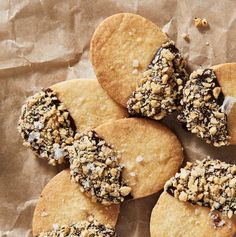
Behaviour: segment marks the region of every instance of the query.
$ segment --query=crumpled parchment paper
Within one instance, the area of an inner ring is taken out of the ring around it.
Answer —
[[[137,13],[151,20],[161,27],[176,43],[181,52],[188,60],[190,70],[222,63],[236,61],[236,46],[235,42],[236,34],[236,0],[219,1],[211,0],[158,0],[132,0],[128,1],[104,0],[71,0],[67,1],[57,0],[0,0],[0,7],[0,117],[0,236],[8,237],[31,236],[31,223],[33,211],[41,191],[46,184],[62,167],[54,167],[48,166],[47,162],[35,158],[31,151],[22,146],[22,141],[16,129],[21,107],[26,98],[42,88],[57,82],[74,78],[94,78],[95,76],[88,58],[89,45],[91,37],[96,27],[102,20],[111,15],[120,12],[130,12]],[[158,193],[149,197],[134,201],[129,201],[123,204],[117,227],[118,236],[127,237],[149,237],[149,220],[151,211],[157,200]],[[193,135],[186,132],[178,125],[173,116],[165,120],[165,123],[177,133],[183,144],[185,149],[186,160],[204,159],[207,155],[231,162],[235,162],[236,152],[236,146],[214,148],[201,141]],[[202,31],[197,30],[193,23],[194,16],[208,19],[210,28]],[[189,34],[190,42],[186,42],[181,36],[185,33]]]

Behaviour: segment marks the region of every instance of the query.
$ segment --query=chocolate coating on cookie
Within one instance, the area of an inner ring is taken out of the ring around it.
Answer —
[[[205,159],[202,161],[196,161],[196,163],[192,163],[188,162],[186,166],[179,171],[181,172],[178,173],[165,184],[165,190],[172,195],[177,198],[181,201],[190,202],[202,206],[209,207],[213,210],[217,210],[221,212],[231,218],[233,214],[236,214],[236,195],[235,191],[236,185],[236,165],[227,164],[227,163],[216,160]]]
[[[210,143],[217,147],[229,144],[229,138],[227,127],[227,117],[223,110],[222,105],[224,100],[224,96],[218,83],[215,75],[212,69],[207,69],[203,70],[199,70],[191,74],[190,78],[187,82],[183,91],[183,98],[180,103],[183,105],[183,109],[182,113],[178,117],[179,121],[183,123],[186,129],[194,133],[199,137],[203,139],[208,143]]]
[[[24,145],[31,148],[38,156],[45,159],[49,161],[50,164],[54,165],[58,163],[62,163],[66,159],[68,158],[68,153],[66,149],[66,146],[72,143],[74,139],[73,139],[75,128],[73,121],[65,107],[58,99],[55,93],[51,89],[47,89],[37,93],[33,96],[28,99],[23,107],[21,115],[19,120],[18,129],[21,135],[24,140]]]
[[[152,118],[157,120],[161,119],[170,113],[181,108],[180,101],[182,95],[183,87],[188,77],[188,75],[185,69],[186,64],[184,59],[180,54],[178,49],[175,46],[173,41],[169,41],[166,43],[162,44],[161,48],[159,48],[154,58],[148,68],[144,73],[144,77],[140,80],[140,84],[132,94],[129,99],[127,104],[128,110],[131,115],[139,115]]]
[[[71,175],[74,181],[79,183],[81,186],[81,190],[91,196],[93,201],[98,201],[105,205],[109,205],[113,203],[117,204],[124,201],[125,197],[129,195],[131,191],[131,187],[127,186],[125,182],[122,178],[122,174],[123,166],[119,162],[119,154],[112,146],[108,144],[93,131],[89,131],[89,132],[81,134],[76,134],[74,145],[68,148],[70,159],[70,163]]]
[[[81,221],[75,224],[69,225],[62,225],[54,224],[53,227],[53,231],[43,232],[36,236],[37,237],[80,237],[78,236],[85,237],[83,236],[92,237],[114,237],[116,236],[115,231],[114,229],[107,225],[104,225],[97,222],[97,221],[92,220],[90,221]]]

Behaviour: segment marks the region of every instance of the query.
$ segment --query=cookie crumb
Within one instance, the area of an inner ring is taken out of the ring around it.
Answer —
[[[208,25],[208,20],[207,22],[206,18],[200,19],[202,18],[194,18],[194,21],[195,27],[200,28],[201,27],[206,28]]]
[[[190,42],[190,39],[189,34],[185,33],[183,35],[182,33],[182,37],[186,42]]]

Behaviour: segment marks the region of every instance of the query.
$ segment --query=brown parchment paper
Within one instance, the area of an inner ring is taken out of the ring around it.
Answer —
[[[91,65],[88,60],[89,43],[96,26],[105,18],[115,13],[122,12],[130,12],[137,13],[151,20],[161,27],[176,42],[179,49],[188,60],[190,70],[221,63],[236,61],[236,0],[230,0],[157,0],[93,0],[0,0],[0,143],[0,237],[31,236],[31,223],[33,211],[41,191],[46,184],[62,167],[48,167],[47,162],[35,158],[31,152],[22,146],[22,141],[16,129],[21,106],[26,98],[42,88],[63,80],[82,77],[95,78]],[[158,193],[149,197],[134,201],[123,203],[117,227],[118,237],[149,237],[149,220],[151,211],[158,198]],[[236,147],[214,148],[179,128],[173,116],[165,120],[166,124],[176,132],[181,140],[185,149],[185,160],[204,159],[208,154],[212,157],[236,163]],[[194,17],[205,17],[211,25],[209,29],[200,31],[195,28],[192,22]],[[190,43],[186,42],[181,36],[185,33],[190,35]]]

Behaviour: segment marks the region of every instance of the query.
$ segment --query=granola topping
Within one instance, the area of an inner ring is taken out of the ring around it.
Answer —
[[[103,139],[98,137],[94,131],[90,131],[82,134],[76,134],[75,139],[73,146],[69,146],[68,148],[70,159],[71,167],[70,165],[72,179],[77,182],[81,185],[81,190],[91,196],[93,201],[97,201],[105,205],[109,205],[113,203],[117,204],[124,201],[125,197],[129,195],[131,191],[130,187],[126,185],[125,181],[122,179],[122,175],[123,165],[119,164],[119,155],[117,151],[110,145],[106,143]]]
[[[179,51],[175,46],[173,41],[169,41],[163,45],[157,52],[154,58],[148,68],[144,73],[143,77],[140,81],[140,84],[132,94],[129,99],[127,104],[128,110],[131,115],[138,115],[152,118],[158,120],[162,119],[165,115],[181,108],[180,101],[182,93],[183,87],[188,77],[188,75],[185,69],[186,63],[182,56],[180,55]]]
[[[203,139],[217,147],[229,144],[229,138],[227,127],[227,117],[222,106],[224,99],[224,97],[215,75],[212,69],[207,69],[194,72],[190,75],[190,79],[187,81],[183,91],[183,97],[181,101],[182,107],[183,105],[183,110],[179,116],[178,115],[178,120],[183,123],[186,129],[194,133],[199,137]]]
[[[88,237],[114,237],[116,236],[115,231],[114,229],[107,225],[100,224],[96,221],[82,221],[72,225],[61,225],[55,224],[53,225],[53,229],[52,231],[40,233],[37,237]]]
[[[199,160],[194,163],[187,162],[187,165],[183,168],[173,177],[165,183],[165,189],[168,193],[172,195],[181,201],[190,202],[194,204],[211,208],[212,211],[217,210],[228,216],[228,218],[231,218],[233,214],[236,214],[236,194],[235,190],[236,186],[236,165],[227,164],[218,160],[204,159],[203,161],[199,161]],[[217,223],[221,225],[223,223]]]
[[[21,135],[24,140],[24,145],[31,148],[38,156],[47,160],[53,165],[64,162],[64,159],[68,158],[68,153],[66,149],[66,146],[72,143],[74,139],[73,139],[75,128],[73,121],[68,112],[64,106],[58,99],[55,93],[51,89],[47,89],[36,94],[29,98],[26,103],[23,107],[21,115],[19,120],[18,129]]]

